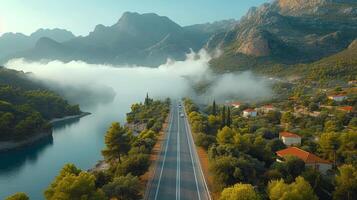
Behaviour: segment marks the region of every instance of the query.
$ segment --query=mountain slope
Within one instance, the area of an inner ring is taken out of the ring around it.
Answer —
[[[211,38],[206,46],[209,49],[221,48],[225,51],[222,56],[212,61],[212,65],[217,71],[238,70],[257,68],[278,63],[287,64],[293,64],[303,62],[311,62],[336,53],[346,48],[357,36],[357,5],[355,0],[296,0],[290,1],[282,0],[278,0],[271,3],[267,3],[258,8],[252,8],[234,29],[223,34],[217,35]]]
[[[165,62],[170,58],[177,60],[181,60],[185,58],[186,53],[190,52],[190,49],[197,50],[201,49],[205,44],[210,36],[217,31],[223,31],[232,25],[232,21],[224,21],[211,24],[198,25],[187,27],[182,27],[166,17],[151,13],[143,14],[125,12],[118,22],[111,26],[97,25],[94,30],[84,37],[77,37],[64,42],[57,42],[49,39],[43,40],[39,40],[34,48],[28,51],[18,53],[6,58],[3,62],[9,59],[23,57],[30,60],[49,59],[55,59],[64,61],[77,60],[82,60],[91,63],[107,63],[116,65],[123,64],[128,64],[152,66],[157,66]]]

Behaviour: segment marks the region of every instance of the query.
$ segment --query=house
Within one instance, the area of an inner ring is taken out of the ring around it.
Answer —
[[[243,111],[243,117],[256,117],[257,115],[257,111],[254,109],[247,109]]]
[[[284,131],[285,132],[280,132],[279,135],[279,139],[282,140],[283,143],[288,146],[295,145],[300,145],[301,143],[301,136],[298,135],[293,133]]]
[[[357,85],[357,80],[352,80],[348,82],[348,85]]]
[[[239,102],[234,102],[230,104],[233,108],[237,108],[238,109],[242,104]]]
[[[289,147],[287,148],[276,152],[276,153],[279,158],[277,158],[277,162],[284,162],[284,157],[289,156],[295,156],[299,158],[305,162],[305,166],[308,167],[312,167],[317,170],[318,170],[325,175],[328,170],[332,169],[332,163],[317,156],[309,152],[308,152],[296,147]]]
[[[273,105],[269,104],[267,105],[265,105],[260,108],[260,111],[264,113],[267,113],[271,111],[275,111],[276,109]]]
[[[339,107],[338,110],[350,113],[351,112],[353,111],[353,107],[351,106],[341,106],[343,107]]]
[[[328,99],[334,100],[335,101],[340,102],[348,98],[346,97],[348,96],[341,94],[337,94],[339,95],[332,95],[328,96]]]

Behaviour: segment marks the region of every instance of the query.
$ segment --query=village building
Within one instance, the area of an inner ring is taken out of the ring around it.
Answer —
[[[325,175],[328,170],[332,169],[332,163],[317,156],[309,152],[308,152],[296,147],[291,147],[284,149],[276,152],[276,153],[279,158],[277,158],[277,162],[284,162],[284,157],[289,156],[294,156],[299,158],[305,162],[305,166],[307,167],[311,167],[319,171]]]
[[[233,108],[237,108],[237,109],[243,104],[239,102],[234,102],[230,104]]]
[[[338,110],[343,111],[349,113],[353,111],[353,107],[351,106],[341,106],[343,107],[339,107]]]
[[[267,113],[271,111],[275,111],[276,109],[273,105],[269,104],[267,105],[263,105],[265,106],[260,107],[260,111],[264,113]]]
[[[298,135],[293,133],[284,131],[285,132],[280,132],[279,135],[279,139],[287,146],[296,145],[300,145],[301,143],[301,136]]]
[[[337,95],[333,95],[327,96],[329,97],[327,98],[335,101],[340,102],[348,98],[346,97],[348,96],[341,94]]]
[[[247,109],[243,111],[243,117],[247,117],[245,118],[252,117],[256,117],[257,115],[257,111],[254,109]]]

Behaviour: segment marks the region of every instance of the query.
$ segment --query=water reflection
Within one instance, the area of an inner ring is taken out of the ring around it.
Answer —
[[[35,163],[45,149],[53,145],[53,137],[54,136],[50,135],[36,142],[35,144],[18,149],[0,153],[0,176],[11,176],[21,170],[22,166],[23,166],[28,163],[28,164]]]

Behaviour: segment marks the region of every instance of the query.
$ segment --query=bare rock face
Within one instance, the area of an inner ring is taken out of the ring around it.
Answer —
[[[243,42],[237,50],[237,53],[241,53],[252,56],[260,57],[267,56],[270,54],[270,50],[268,40],[261,34],[257,31],[256,30],[252,30],[248,35],[248,36]]]
[[[313,8],[315,7],[323,4],[326,3],[326,0],[280,0],[277,2],[280,8],[282,13],[293,12],[298,12],[304,9]]]

